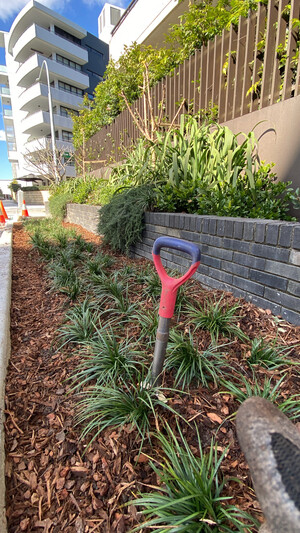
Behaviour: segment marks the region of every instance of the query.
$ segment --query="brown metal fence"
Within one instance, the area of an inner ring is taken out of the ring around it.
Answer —
[[[240,19],[238,28],[232,27],[213,40],[176,68],[173,74],[164,78],[151,89],[151,96],[154,112],[157,116],[164,94],[164,121],[171,123],[181,101],[185,99],[185,105],[182,109],[182,113],[193,113],[202,116],[215,114],[219,124],[232,119],[296,96],[300,93],[299,25],[300,11],[300,0],[269,0],[267,4],[260,3],[257,11],[246,19]],[[91,158],[109,161],[112,155],[116,161],[122,159],[122,147],[128,147],[137,140],[140,134],[128,110],[124,110],[110,125],[103,128],[87,141],[86,146]],[[130,106],[134,114],[138,112],[144,120],[146,112],[142,96]],[[102,165],[94,164],[93,169]]]

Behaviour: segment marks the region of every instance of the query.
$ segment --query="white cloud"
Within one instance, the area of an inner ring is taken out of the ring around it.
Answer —
[[[0,130],[0,141],[6,141],[5,132],[4,130]]]
[[[107,0],[107,2],[118,7],[124,8],[124,9],[129,5],[130,1],[131,0]],[[99,8],[99,13],[100,13],[105,3],[106,3],[105,0],[100,2],[100,4],[99,5],[99,0],[83,0],[83,3],[89,6],[93,6],[97,5]]]
[[[6,0],[0,0],[0,20],[7,21],[11,17],[18,14],[23,7],[28,3],[28,0],[10,0],[9,2]],[[56,9],[62,11],[65,5],[70,0],[39,0],[39,2],[52,9]]]

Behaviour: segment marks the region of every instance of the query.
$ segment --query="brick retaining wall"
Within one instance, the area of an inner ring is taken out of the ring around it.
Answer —
[[[133,250],[134,255],[152,259],[151,253],[154,240],[162,234],[181,238],[199,244],[202,255],[201,264],[198,272],[193,276],[206,286],[226,290],[253,303],[259,307],[267,309],[296,325],[300,325],[300,223],[264,220],[163,213],[146,213],[145,218],[146,226],[142,241]],[[74,204],[67,204],[67,221],[81,225],[85,228],[96,233],[99,207]],[[185,270],[189,263],[186,255],[162,250],[161,255],[167,267]]]
[[[259,307],[269,310],[294,324],[300,325],[300,223],[254,219],[246,219],[163,213],[145,213],[146,227],[142,242],[134,247],[134,255],[150,258],[154,240],[163,234],[180,238],[199,244],[202,254],[201,263],[198,272],[193,276],[206,286],[226,290],[253,303]],[[162,250],[161,255],[167,267],[185,270],[189,263],[186,255]]]

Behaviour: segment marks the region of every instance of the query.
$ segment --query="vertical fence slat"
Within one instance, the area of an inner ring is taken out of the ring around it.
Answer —
[[[198,100],[200,88],[199,85],[200,85],[199,80],[200,71],[201,59],[201,54],[199,50],[196,50],[195,53],[194,73],[193,80],[193,111],[195,115],[199,110],[199,98]]]
[[[231,119],[233,116],[233,84],[235,77],[235,61],[233,56],[236,52],[237,36],[233,26],[231,26],[230,31],[229,43],[228,54],[228,59],[227,82],[225,103],[225,121]]]
[[[186,60],[186,63],[188,67],[188,78],[187,85],[188,83],[187,92],[187,100],[189,108],[189,112],[192,108],[192,99],[193,89],[192,85],[193,79],[193,74],[194,68],[195,56],[194,55],[189,57],[190,58]]]
[[[287,59],[285,67],[285,72],[283,84],[282,96],[282,100],[290,98],[292,89],[293,70],[291,62],[292,58],[296,51],[296,42],[295,33],[293,29],[292,22],[294,18],[299,18],[299,8],[300,0],[292,0],[291,5],[289,23],[288,39],[287,50]],[[300,60],[298,57],[298,61]]]
[[[285,45],[286,33],[286,23],[282,16],[282,12],[286,5],[289,0],[279,0],[278,9],[278,15],[276,35],[275,49],[274,53],[272,78],[271,91],[270,104],[276,103],[280,95],[281,76],[279,68],[278,49],[279,45],[281,44]]]
[[[247,100],[247,92],[251,85],[251,64],[254,58],[255,38],[256,14],[253,14],[247,18],[247,24],[246,40],[245,49],[244,63],[243,74],[242,99],[240,114],[241,116],[249,112],[250,102],[249,95]]]
[[[206,76],[206,87],[205,104],[205,108],[207,111],[212,104],[213,81],[213,77],[214,57],[214,52],[213,41],[208,41],[207,53]]]
[[[274,65],[273,58],[274,58],[276,41],[276,34],[274,28],[276,21],[277,23],[278,15],[277,6],[275,2],[269,1],[268,5],[267,24],[266,42],[265,44],[264,61],[262,83],[260,104],[260,108],[267,107],[265,106],[270,105],[271,99],[271,87],[272,73]]]
[[[213,106],[218,105],[219,100],[220,82],[220,75],[221,53],[222,38],[220,36],[216,36],[214,40],[214,49],[213,72],[213,77],[212,86],[213,84],[212,93],[212,104]]]
[[[222,34],[221,51],[220,59],[219,84],[220,89],[219,94],[218,106],[219,110],[219,121],[224,123],[225,119],[225,115],[226,95],[225,78],[223,72],[223,66],[225,62],[229,47],[229,33],[223,30]]]
[[[200,72],[200,79],[199,100],[199,110],[202,110],[205,106],[205,102],[206,80],[206,54],[207,50],[205,46],[202,46],[201,50],[200,51],[201,55]]]
[[[297,73],[296,72],[295,89],[294,94],[296,97],[299,93],[300,95],[300,57],[298,60]]]
[[[255,41],[254,58],[253,70],[252,81],[252,86],[259,82],[259,71],[262,64],[262,60],[258,57],[259,49],[258,45],[264,36],[266,9],[265,5],[260,3],[258,6]],[[258,109],[259,103],[259,98],[257,93],[252,92],[251,96],[250,111],[251,112]]]
[[[236,64],[234,86],[234,88],[232,118],[234,118],[240,115],[242,104],[242,99],[243,95],[242,91],[243,83],[243,77],[242,73],[245,60],[245,50],[247,35],[247,20],[240,17],[239,20],[238,36],[237,43],[237,49]]]

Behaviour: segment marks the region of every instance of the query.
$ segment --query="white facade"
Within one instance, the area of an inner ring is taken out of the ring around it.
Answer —
[[[87,31],[34,0],[31,0],[21,11],[15,20],[9,32],[0,32],[0,46],[4,44],[6,56],[6,67],[0,66],[0,83],[6,85],[0,88],[9,159],[13,169],[13,177],[20,179],[36,171],[28,166],[24,158],[24,153],[34,152],[42,145],[49,145],[51,135],[47,79],[44,67],[39,82],[37,80],[40,74],[43,61],[47,62],[53,107],[53,120],[57,145],[66,147],[68,153],[72,148],[72,120],[69,115],[69,111],[76,111],[83,100],[84,91],[89,87],[89,76],[82,71],[82,66],[88,62],[88,51],[79,43],[87,35]],[[67,176],[75,176],[75,167],[67,166]]]
[[[109,3],[105,3],[101,12],[98,18],[98,37],[103,41],[109,44],[111,39],[111,33],[113,29],[119,21],[123,14],[125,10],[115,5]]]
[[[179,23],[179,18],[184,12],[188,10],[189,0],[132,0],[127,9],[124,13],[119,23],[113,28],[109,42],[110,50],[110,57],[116,61],[123,52],[125,45],[129,46],[134,42],[146,44],[150,44],[153,46],[161,46],[164,41],[164,37],[171,25]]]

